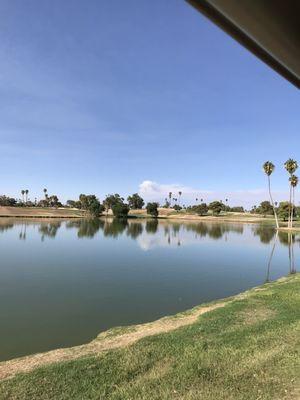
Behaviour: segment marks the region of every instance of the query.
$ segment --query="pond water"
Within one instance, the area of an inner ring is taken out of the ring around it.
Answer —
[[[277,237],[272,227],[248,224],[204,223],[174,223],[163,220],[80,220],[25,220],[0,218],[0,245],[1,253],[0,276],[0,360],[4,360],[56,348],[76,345],[90,341],[100,332],[112,327],[146,322],[190,308],[203,302],[236,294],[249,288],[294,272],[299,255],[299,239],[294,237],[293,252],[288,245],[288,235],[284,232]],[[269,264],[275,239],[276,245],[272,260]]]

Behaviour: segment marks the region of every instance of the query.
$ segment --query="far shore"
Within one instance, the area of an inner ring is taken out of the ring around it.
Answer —
[[[263,223],[273,225],[275,226],[275,219],[271,216],[265,217],[259,214],[231,212],[222,213],[218,216],[208,215],[202,216],[182,211],[178,212],[172,209],[159,208],[159,219],[166,219],[176,221],[200,221],[204,222],[208,221],[213,222],[246,223]],[[73,208],[63,208],[19,207],[0,207],[0,218],[38,218],[43,219],[47,218],[51,219],[56,218],[85,218],[86,216],[85,211]],[[130,210],[128,217],[135,218],[152,218],[147,214],[145,209],[140,210]],[[296,221],[292,230],[287,227],[287,222],[280,221],[280,231],[291,231],[300,232],[300,222]],[[105,213],[100,217],[113,217],[111,210],[107,213]]]

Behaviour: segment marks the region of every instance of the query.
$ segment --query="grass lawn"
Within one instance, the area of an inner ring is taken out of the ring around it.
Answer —
[[[299,399],[300,357],[300,275],[296,274],[285,279],[265,285],[256,290],[252,290],[234,298],[221,307],[200,316],[194,323],[169,332],[145,338],[132,345],[96,355],[42,367],[26,374],[19,374],[13,378],[3,381],[0,385],[0,399],[41,400],[53,399],[58,400],[66,399],[79,400],[97,399],[132,400],[178,399],[183,400],[201,399],[210,400],[254,400]]]

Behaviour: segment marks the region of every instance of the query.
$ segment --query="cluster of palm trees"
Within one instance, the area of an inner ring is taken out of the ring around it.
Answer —
[[[172,205],[172,200],[176,205],[178,200],[178,204],[180,205],[181,198],[182,192],[183,191],[178,191],[178,198],[172,197],[173,196],[173,192],[169,192],[168,197],[167,199],[166,197],[165,200],[167,204],[168,200],[169,197],[169,203],[171,207]]]
[[[296,160],[289,158],[284,164],[284,166],[289,175],[289,193],[290,191],[289,199],[288,228],[292,230],[293,224],[293,219],[295,196],[295,189],[298,183],[298,178],[295,174],[298,167],[298,164]],[[274,212],[277,230],[279,227],[279,225],[277,213],[271,190],[270,176],[275,171],[275,166],[272,162],[268,161],[263,164],[263,169],[267,176],[268,180],[268,187],[270,199]]]
[[[29,190],[27,189],[25,190],[21,190],[22,200],[23,204],[24,202],[24,195],[25,197],[25,201],[27,204],[28,200],[28,196]]]

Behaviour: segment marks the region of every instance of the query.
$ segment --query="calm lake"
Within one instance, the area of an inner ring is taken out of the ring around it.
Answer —
[[[203,302],[236,294],[249,288],[286,275],[295,270],[299,255],[299,242],[297,237],[290,255],[294,255],[295,265],[289,262],[288,234],[282,232],[277,239],[272,264],[268,265],[276,235],[273,228],[261,225],[215,223],[174,223],[163,220],[158,221],[152,220],[145,221],[133,219],[127,221],[109,220],[26,220],[1,218],[0,223],[0,246],[1,250],[0,285],[0,359],[4,360],[60,347],[72,346],[90,341],[100,332],[112,327],[147,322],[163,316],[188,309]]]

